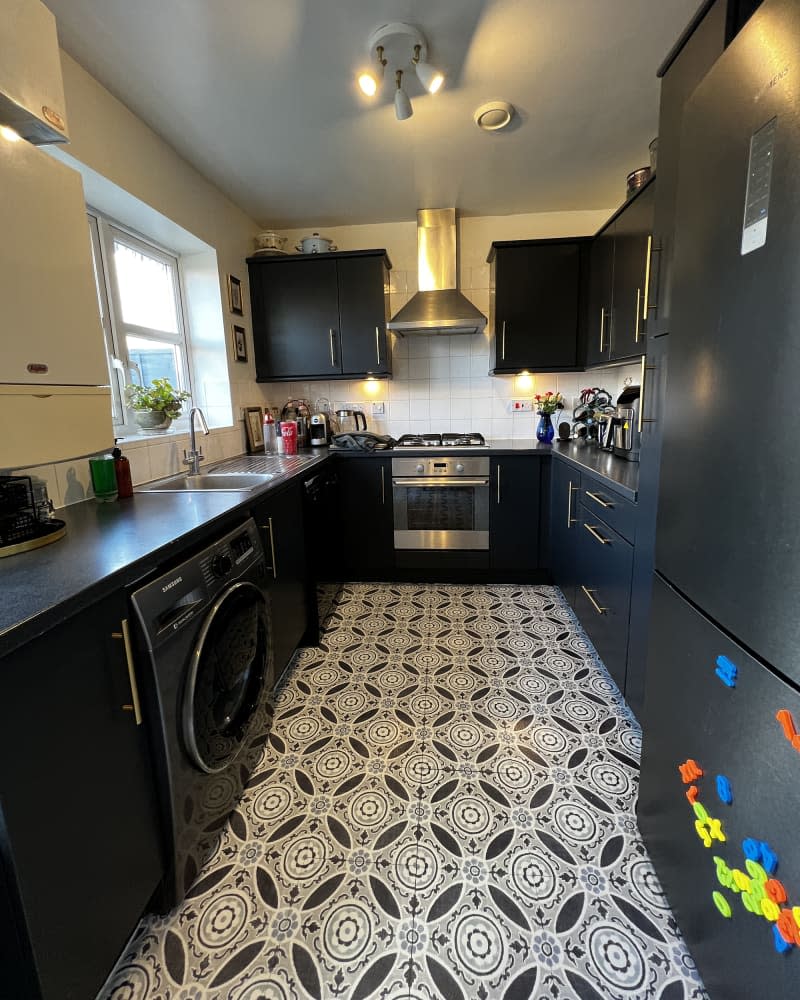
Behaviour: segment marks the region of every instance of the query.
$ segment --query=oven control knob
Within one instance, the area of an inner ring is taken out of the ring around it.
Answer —
[[[215,577],[219,578],[223,577],[229,573],[232,567],[232,562],[229,556],[222,554],[218,554],[211,560],[211,570]]]
[[[425,470],[425,468],[423,464],[418,464],[416,467],[416,471],[419,473],[423,473]]]
[[[464,466],[462,463],[458,463],[455,467],[455,471],[458,473],[463,473],[464,471]]]

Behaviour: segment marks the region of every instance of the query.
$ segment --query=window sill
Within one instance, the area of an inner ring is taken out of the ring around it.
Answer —
[[[143,444],[179,438],[188,438],[190,434],[188,421],[181,421],[173,424],[168,430],[144,434],[136,432],[125,433],[120,430],[120,434],[115,439],[119,445],[123,445],[129,448],[139,443]],[[221,427],[209,427],[210,434],[233,430],[236,425],[232,424]],[[199,438],[203,437],[202,433],[198,433]]]

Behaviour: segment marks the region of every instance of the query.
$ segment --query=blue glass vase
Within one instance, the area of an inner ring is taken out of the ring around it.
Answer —
[[[536,432],[536,436],[538,441],[549,444],[554,440],[555,429],[551,419],[551,415],[546,413],[541,413]]]

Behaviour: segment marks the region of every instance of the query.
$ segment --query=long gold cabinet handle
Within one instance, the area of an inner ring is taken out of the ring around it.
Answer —
[[[568,484],[568,500],[567,523],[567,527],[570,528],[577,523],[577,519],[572,517],[572,494],[579,491],[579,487],[573,485],[571,481]]]
[[[611,544],[609,539],[604,538],[592,525],[584,524],[585,529],[599,542],[604,545]]]
[[[121,624],[121,632],[112,632],[112,638],[122,640],[124,644],[132,703],[122,705],[124,711],[133,711],[136,726],[140,726],[143,721],[132,647],[129,628],[127,619],[122,619]]]
[[[608,609],[600,606],[592,595],[597,592],[584,587],[586,586],[581,585],[582,590],[598,614],[602,615],[606,613]]]
[[[587,490],[585,495],[590,498],[596,502],[602,507],[608,509],[613,509],[615,505],[611,502],[605,501],[598,495]]]
[[[657,366],[646,364],[646,356],[642,355],[641,360],[639,411],[637,431],[641,434],[643,430],[643,425],[647,423],[657,423],[657,418],[644,418],[644,409],[646,394],[645,390],[646,372],[656,370]]]
[[[379,327],[376,326],[375,331],[376,348],[377,364],[379,367],[381,364],[380,341],[380,332]]]

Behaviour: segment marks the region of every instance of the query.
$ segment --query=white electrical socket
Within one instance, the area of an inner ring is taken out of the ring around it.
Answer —
[[[508,408],[511,413],[519,412],[533,412],[533,401],[529,399],[522,399],[520,400],[510,400]]]
[[[371,405],[372,405],[372,417],[380,417],[385,415],[385,405],[383,401],[373,401]]]

